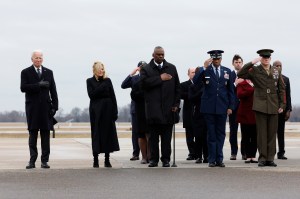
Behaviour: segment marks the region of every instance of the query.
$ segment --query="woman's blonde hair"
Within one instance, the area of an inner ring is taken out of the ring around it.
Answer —
[[[93,67],[93,73],[96,78],[98,77],[96,75],[97,71],[99,71],[102,67],[104,72],[103,75],[103,79],[107,78],[105,67],[103,63],[99,61],[95,61],[97,62],[94,62]]]

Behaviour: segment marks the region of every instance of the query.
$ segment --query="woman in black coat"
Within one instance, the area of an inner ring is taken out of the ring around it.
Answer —
[[[95,62],[93,66],[93,72],[94,76],[88,79],[87,80],[87,87],[88,95],[90,99],[90,104],[89,108],[91,128],[92,147],[94,159],[93,168],[99,168],[98,154],[105,153],[105,158],[104,167],[111,167],[109,159],[110,152],[119,151],[119,146],[115,123],[118,116],[118,112],[116,99],[112,83],[110,79],[106,75],[104,64],[100,62]]]

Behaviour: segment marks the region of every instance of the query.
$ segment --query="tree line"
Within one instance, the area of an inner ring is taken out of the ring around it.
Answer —
[[[64,111],[61,107],[56,113],[55,117],[58,122],[89,122],[89,108],[79,109],[81,108],[75,107],[68,113],[64,113]],[[25,112],[12,110],[14,111],[10,111],[0,112],[0,122],[26,122],[26,116]],[[131,122],[130,104],[128,104],[118,108],[119,113],[117,122]],[[291,115],[290,119],[287,121],[294,122],[300,122],[300,106],[294,106]]]
[[[63,109],[61,107],[57,112],[55,116],[55,117],[58,122],[88,122],[90,121],[89,114],[89,108],[79,109],[81,108],[75,107],[69,113],[65,113]],[[14,111],[10,111],[0,112],[0,122],[26,122],[26,116],[25,112],[21,111],[17,111],[13,110]],[[130,105],[130,104],[120,107],[118,107],[119,114],[117,122],[131,122]]]

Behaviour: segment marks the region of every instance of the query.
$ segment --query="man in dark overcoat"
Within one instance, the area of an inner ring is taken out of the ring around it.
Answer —
[[[192,80],[195,74],[195,68],[189,68],[188,70],[188,74],[189,80],[185,81],[180,84],[181,96],[181,100],[182,98],[184,102],[183,107],[183,112],[182,116],[183,120],[183,128],[185,128],[186,137],[186,141],[189,153],[187,159],[185,160],[194,160],[196,159],[195,152],[195,142],[193,130],[193,122],[192,118],[193,114],[193,108],[194,108],[191,101],[189,99],[189,95],[188,97],[189,91],[189,87],[193,84]]]
[[[285,123],[290,117],[290,113],[292,112],[291,93],[290,82],[288,77],[282,74],[283,81],[284,81],[286,97],[286,107],[283,112],[278,115],[278,128],[277,132],[278,148],[277,157],[278,159],[287,160],[287,158],[285,155]],[[282,72],[282,65],[281,61],[278,60],[273,62],[273,66],[275,67]]]
[[[42,65],[43,61],[43,53],[40,51],[33,51],[31,59],[33,63],[30,67],[24,69],[21,73],[21,91],[25,93],[25,105],[27,122],[28,126],[29,136],[30,161],[26,167],[26,169],[30,169],[35,168],[35,163],[38,156],[37,143],[38,131],[40,131],[42,153],[41,158],[41,168],[51,168],[48,164],[50,152],[50,132],[53,128],[53,121],[56,121],[53,117],[58,109],[58,99],[57,94],[56,87],[52,71]]]
[[[141,69],[141,76],[142,86],[144,90],[145,102],[145,107],[146,117],[149,129],[150,137],[149,139],[151,148],[151,157],[149,167],[157,167],[159,159],[159,134],[161,137],[161,159],[163,167],[170,167],[171,143],[172,131],[172,127],[174,123],[174,115],[178,110],[180,103],[180,83],[176,68],[175,66],[164,59],[164,49],[159,46],[154,49],[153,55],[152,53],[153,59],[148,64]]]

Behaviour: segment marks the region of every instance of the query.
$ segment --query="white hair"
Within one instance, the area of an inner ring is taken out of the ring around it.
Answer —
[[[36,50],[34,50],[31,55],[32,58],[35,53],[40,53],[42,56],[43,54],[42,50],[38,49]]]

